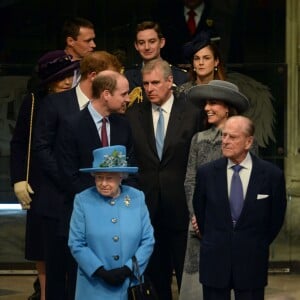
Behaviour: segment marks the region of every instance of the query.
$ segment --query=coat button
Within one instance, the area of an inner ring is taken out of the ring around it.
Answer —
[[[113,259],[117,261],[118,259],[119,261],[119,255],[115,255],[114,254]]]
[[[117,223],[118,219],[117,221],[117,218],[112,218],[111,221],[113,223]]]
[[[114,236],[113,239],[115,242],[119,241],[119,236]]]
[[[115,200],[111,200],[110,203],[111,206],[115,205]]]

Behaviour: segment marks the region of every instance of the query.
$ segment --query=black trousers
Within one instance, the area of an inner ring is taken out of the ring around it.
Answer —
[[[44,217],[43,222],[43,231],[45,235],[45,251],[46,273],[46,300],[74,300],[75,296],[77,269],[77,265],[69,250],[67,243],[67,237],[58,235],[59,223],[58,219],[52,218]]]
[[[229,288],[219,289],[221,288],[214,288],[203,285],[203,299],[206,300],[230,300],[231,289]],[[258,288],[260,289],[244,290],[238,290],[234,289],[235,300],[264,300],[264,288]]]
[[[163,229],[158,227],[154,227],[155,239],[155,243],[154,250],[145,273],[149,277],[157,292],[160,300],[172,300],[172,292],[171,287],[173,272],[175,269],[175,273],[179,291],[180,288],[183,270],[187,238],[187,230],[183,231],[173,231],[169,229]]]

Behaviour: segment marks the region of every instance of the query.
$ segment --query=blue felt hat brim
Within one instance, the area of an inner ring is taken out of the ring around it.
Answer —
[[[105,172],[112,172],[129,173],[137,173],[138,171],[138,167],[106,167],[100,168],[100,167],[98,168],[85,168],[79,169],[79,171],[88,173]]]

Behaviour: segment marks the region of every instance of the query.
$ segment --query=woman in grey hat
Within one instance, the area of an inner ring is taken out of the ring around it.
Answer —
[[[185,189],[188,207],[190,214],[190,223],[182,284],[181,286],[180,299],[198,300],[202,298],[202,292],[201,285],[199,281],[199,253],[201,234],[198,229],[197,223],[194,215],[192,203],[194,188],[195,188],[196,172],[199,166],[210,161],[220,158],[222,154],[221,149],[221,139],[222,129],[227,119],[231,116],[244,113],[249,108],[249,100],[241,93],[240,93],[237,86],[229,82],[221,80],[211,80],[208,84],[198,85],[191,88],[187,93],[188,100],[201,103],[205,114],[204,118],[206,130],[196,133],[192,139],[190,149],[185,182]]]

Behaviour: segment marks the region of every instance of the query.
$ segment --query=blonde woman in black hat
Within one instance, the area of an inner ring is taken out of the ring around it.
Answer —
[[[240,93],[237,86],[229,82],[221,80],[212,80],[209,83],[192,87],[187,93],[188,101],[198,102],[202,104],[206,116],[204,117],[207,130],[196,133],[192,139],[190,149],[186,175],[184,184],[191,223],[190,224],[184,270],[180,295],[180,299],[198,300],[202,298],[201,284],[199,282],[199,252],[201,232],[199,232],[197,223],[194,215],[192,203],[196,177],[196,172],[199,166],[210,161],[220,158],[222,154],[221,149],[221,141],[222,129],[227,119],[232,116],[244,113],[249,108],[249,100],[241,93]]]
[[[43,236],[41,222],[41,216],[36,212],[40,199],[38,190],[40,175],[36,159],[32,152],[31,144],[32,136],[34,129],[36,116],[38,112],[40,101],[49,93],[55,93],[71,88],[74,70],[78,68],[78,62],[73,62],[70,55],[68,55],[62,50],[49,51],[41,57],[38,62],[38,75],[40,79],[40,84],[34,93],[28,94],[24,99],[20,109],[10,146],[11,151],[10,156],[11,180],[14,188],[14,192],[23,209],[27,210],[25,241],[25,258],[31,261],[35,261],[40,285],[40,288],[36,288],[39,284],[35,284],[36,292],[27,299],[32,300],[38,299],[45,300],[45,270],[43,240]]]

